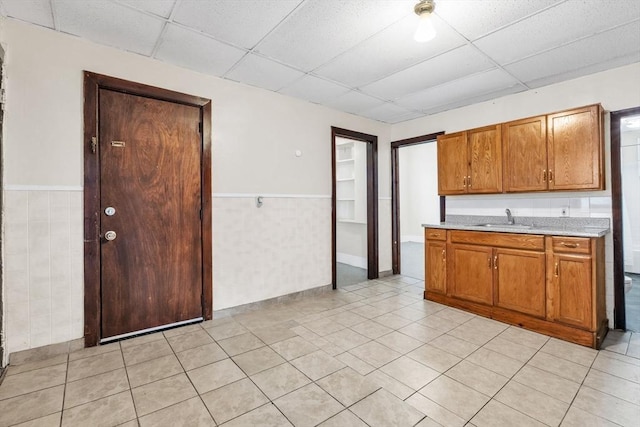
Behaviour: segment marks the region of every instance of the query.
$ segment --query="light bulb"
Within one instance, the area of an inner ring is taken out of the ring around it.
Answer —
[[[414,40],[418,42],[427,42],[433,39],[436,35],[436,31],[433,25],[431,13],[425,13],[427,12],[419,14],[419,22],[416,31],[414,35]]]

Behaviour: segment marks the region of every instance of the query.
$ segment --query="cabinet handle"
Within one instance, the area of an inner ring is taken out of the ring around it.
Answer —
[[[555,277],[558,277],[559,275],[559,265],[556,261],[555,266]]]
[[[471,188],[472,186],[471,176],[468,176],[467,179],[468,187]]]
[[[553,181],[553,173],[550,169],[548,172],[548,180],[549,182]]]
[[[561,242],[561,245],[568,248],[578,248],[579,246],[579,244],[577,243],[573,243]]]
[[[494,257],[494,269],[496,269],[497,271],[498,267],[498,259],[497,255],[495,256]]]
[[[488,257],[488,268],[491,269],[492,267],[491,257]]]
[[[446,260],[446,251],[444,248],[442,251],[442,259],[443,261]]]
[[[463,177],[463,187],[466,188],[467,184],[467,179],[466,177],[467,176]]]
[[[542,176],[543,182],[546,182],[547,180],[547,171],[545,170],[542,171]]]

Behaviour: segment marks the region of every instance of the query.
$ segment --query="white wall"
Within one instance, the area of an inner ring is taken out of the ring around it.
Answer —
[[[600,102],[606,111],[615,111],[640,106],[640,63],[631,65],[532,90],[402,123],[392,126],[392,141],[440,131],[453,132],[552,112]],[[561,206],[570,206],[570,216],[611,218],[610,125],[608,114],[605,118],[605,164],[606,186],[605,191],[500,195],[448,196],[446,204],[448,214],[483,215],[504,215],[505,208],[510,208],[515,216],[560,216]],[[611,326],[613,319],[613,250],[612,233],[605,237],[606,261],[607,310]]]
[[[390,126],[256,88],[234,83],[12,20],[0,19],[0,41],[6,52],[7,93],[4,132],[5,236],[4,240],[7,353],[83,337],[82,206],[83,165],[82,148],[83,69],[211,99],[213,107],[212,117],[213,233],[214,311],[330,283],[331,153],[331,125],[379,136],[379,196],[389,197],[389,140]],[[390,203],[380,203],[380,269],[390,270]],[[265,195],[264,207],[256,209],[253,196]],[[295,157],[295,150],[302,150],[303,156]]]
[[[433,142],[399,148],[399,167],[400,229],[401,241],[424,242],[424,230],[421,224],[428,223],[438,223],[440,219],[440,202],[438,194],[437,167],[437,143]]]
[[[625,272],[640,273],[640,160],[640,130],[632,131],[625,130],[624,125],[621,134],[621,165],[623,204],[623,244],[625,264]]]

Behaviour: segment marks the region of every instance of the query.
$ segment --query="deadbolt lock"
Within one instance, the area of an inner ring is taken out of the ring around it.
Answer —
[[[107,241],[111,241],[116,239],[117,235],[115,231],[110,230],[105,233],[105,238]]]

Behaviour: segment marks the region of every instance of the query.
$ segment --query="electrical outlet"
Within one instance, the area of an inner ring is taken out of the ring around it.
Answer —
[[[561,217],[569,217],[570,215],[570,207],[568,206],[563,206],[561,209]]]

